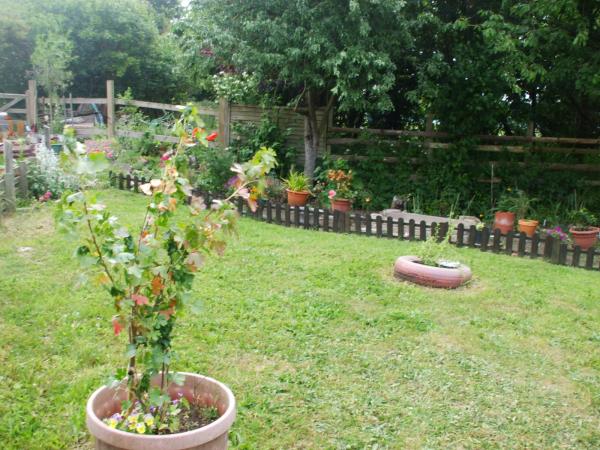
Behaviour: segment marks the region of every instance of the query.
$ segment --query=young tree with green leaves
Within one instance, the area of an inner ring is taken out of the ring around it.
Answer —
[[[317,110],[324,107],[326,114],[336,103],[339,110],[389,110],[393,108],[388,94],[395,81],[393,60],[401,48],[409,45],[409,35],[399,18],[404,2],[397,0],[328,0],[324,1],[308,0],[293,2],[285,0],[197,0],[192,3],[191,22],[186,39],[194,38],[198,49],[210,49],[208,57],[218,61],[218,65],[237,71],[245,70],[258,75],[263,84],[279,89],[306,119],[305,154],[305,174],[313,176],[320,139],[324,130],[317,120]]]

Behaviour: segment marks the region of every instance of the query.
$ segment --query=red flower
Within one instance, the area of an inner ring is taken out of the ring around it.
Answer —
[[[212,133],[206,137],[206,140],[210,142],[215,141],[218,136],[218,133],[214,132]]]
[[[122,330],[123,329],[120,323],[119,322],[117,317],[115,317],[112,319],[112,323],[115,336],[118,336]]]
[[[138,306],[144,305],[148,305],[149,304],[149,300],[146,296],[138,294],[134,294],[130,296],[135,302]]]
[[[164,153],[161,157],[161,161],[165,161],[169,160],[171,156],[170,152],[168,152]]]

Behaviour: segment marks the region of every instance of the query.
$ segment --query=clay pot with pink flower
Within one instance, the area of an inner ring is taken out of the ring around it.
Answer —
[[[330,201],[332,210],[346,213],[350,211],[352,205],[352,201],[355,195],[351,188],[352,184],[353,174],[351,170],[336,169],[338,170],[329,170],[327,173],[327,194]]]
[[[246,164],[235,164],[231,169],[237,175],[231,184],[232,193],[207,214],[201,214],[206,206],[201,198],[192,196],[191,186],[180,163],[190,145],[187,138],[194,128],[202,129],[204,125],[191,104],[183,112],[173,129],[174,135],[180,136],[179,144],[162,158],[164,165],[161,177],[139,187],[148,197],[148,203],[139,227],[127,229],[99,200],[96,195],[83,191],[65,193],[57,203],[57,219],[61,227],[84,234],[75,253],[81,261],[97,271],[98,289],[107,294],[109,304],[114,307],[114,317],[106,319],[106,327],[112,327],[115,342],[122,340],[125,357],[122,364],[112,375],[112,381],[94,392],[89,399],[86,410],[88,430],[95,437],[97,450],[222,450],[227,448],[228,432],[235,418],[235,398],[229,388],[217,380],[198,374],[174,371],[171,367],[174,356],[172,340],[181,311],[195,296],[189,295],[196,272],[205,264],[207,254],[224,252],[227,237],[235,231],[235,199],[244,197],[253,211],[257,207],[250,192],[259,192],[265,184],[264,178],[275,165],[275,151],[263,147]],[[88,180],[109,167],[106,154],[83,154],[66,145],[65,159]],[[210,135],[198,141],[205,146],[212,139]],[[200,237],[198,230],[215,230]]]

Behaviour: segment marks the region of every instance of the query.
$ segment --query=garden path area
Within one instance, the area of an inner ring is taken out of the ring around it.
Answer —
[[[431,290],[395,281],[391,273],[395,257],[411,253],[421,244],[286,228],[242,219],[240,237],[230,244],[237,249],[200,272],[194,288],[204,307],[186,314],[174,340],[177,369],[211,375],[230,386],[238,400],[238,415],[230,436],[233,449],[493,448],[600,448],[600,273],[467,249],[455,249],[459,258],[473,269],[474,282],[456,291]],[[75,287],[80,269],[73,255],[75,241],[54,231],[51,205],[4,220],[0,230],[0,443],[7,449],[91,448],[84,422],[85,401],[123,358],[111,351],[123,341],[113,335],[110,319],[113,312],[108,295],[86,284]],[[143,196],[113,190],[100,193],[124,224],[138,223],[144,208]]]

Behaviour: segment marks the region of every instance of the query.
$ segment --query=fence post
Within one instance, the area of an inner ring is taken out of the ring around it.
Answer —
[[[106,85],[107,111],[107,122],[106,120],[107,128],[107,135],[109,139],[113,139],[115,136],[115,110],[114,87],[114,80],[107,80]]]
[[[224,98],[220,98],[219,101],[218,124],[219,134],[219,141],[222,148],[227,148],[230,143],[230,133],[231,111],[231,106],[229,101]]]
[[[28,184],[27,175],[28,169],[27,160],[22,160],[19,165],[19,193],[21,198],[27,198],[28,192]]]
[[[26,103],[26,116],[28,125],[33,129],[37,129],[37,85],[36,80],[28,80],[28,88],[25,99]]]
[[[14,175],[14,164],[12,143],[10,141],[6,141],[4,147],[5,169],[4,182],[5,180],[5,200],[7,204],[6,208],[7,212],[14,212],[16,208],[15,182]]]

